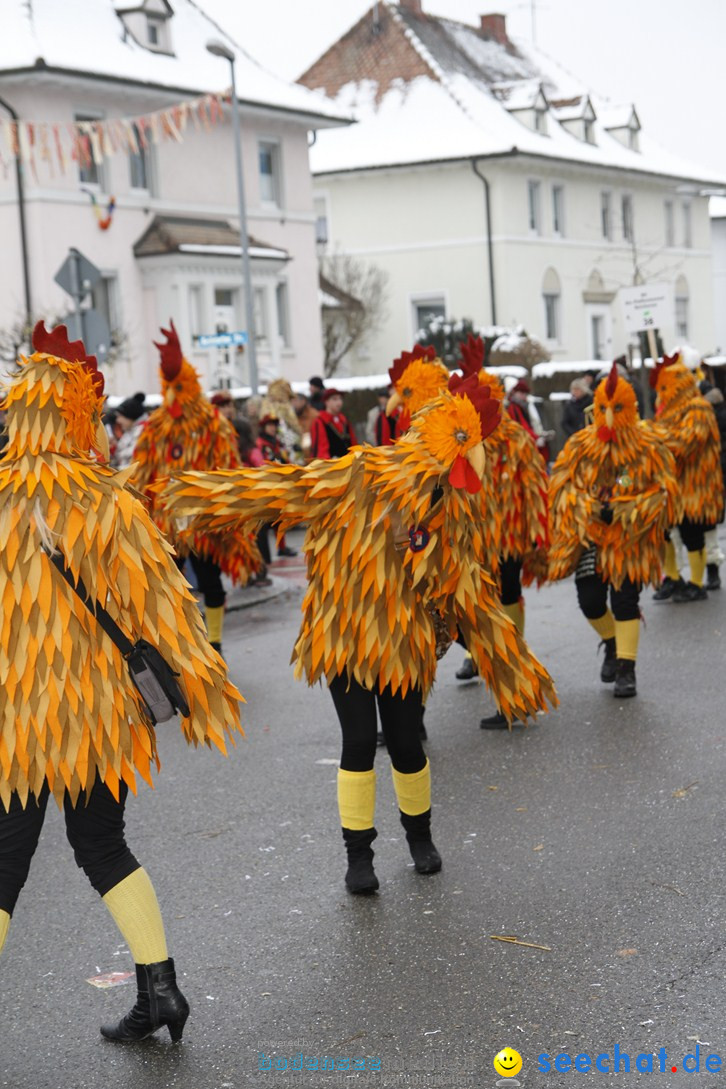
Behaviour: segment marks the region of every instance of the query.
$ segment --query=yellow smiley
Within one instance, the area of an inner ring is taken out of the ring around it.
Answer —
[[[522,1067],[522,1059],[519,1053],[511,1048],[505,1047],[496,1055],[493,1061],[493,1065],[497,1073],[505,1077],[513,1077],[518,1074]]]

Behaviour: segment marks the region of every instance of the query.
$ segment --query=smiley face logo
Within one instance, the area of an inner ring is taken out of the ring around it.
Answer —
[[[515,1077],[520,1071],[522,1067],[522,1059],[519,1053],[510,1047],[505,1047],[497,1054],[493,1060],[493,1065],[496,1072],[504,1077]]]

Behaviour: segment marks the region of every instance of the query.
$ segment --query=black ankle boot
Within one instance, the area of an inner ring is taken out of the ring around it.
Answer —
[[[627,698],[636,696],[635,662],[631,660],[616,659],[616,668],[615,683],[613,692],[614,698]]]
[[[431,809],[415,817],[399,811],[401,822],[406,832],[406,837],[415,866],[417,872],[423,874],[431,874],[439,872],[442,867],[442,860],[432,841],[430,827]]]
[[[602,683],[612,683],[616,677],[616,645],[615,636],[601,641],[600,646],[604,646],[605,650],[605,654],[601,669],[600,678]]]
[[[118,1042],[136,1042],[146,1038],[162,1027],[167,1026],[173,1043],[180,1041],[189,1012],[188,1002],[177,986],[173,958],[162,962],[136,965],[137,983],[137,1000],[132,1010],[115,1025],[102,1025],[100,1031],[105,1038]]]
[[[710,591],[714,591],[721,588],[721,582],[719,569],[719,565],[714,563],[715,564],[707,564],[707,575],[706,590]]]
[[[371,845],[378,832],[373,828],[357,831],[343,828],[342,831],[348,857],[348,869],[345,876],[345,883],[351,893],[358,894],[371,894],[379,889],[379,882],[372,865],[374,854]]]

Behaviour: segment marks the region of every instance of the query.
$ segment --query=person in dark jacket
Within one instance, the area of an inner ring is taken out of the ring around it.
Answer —
[[[311,450],[313,458],[332,459],[344,456],[352,446],[359,444],[352,426],[342,411],[344,393],[333,388],[327,388],[324,395],[325,407],[318,415],[313,424],[311,431]]]
[[[712,592],[721,588],[720,565],[723,561],[724,557],[719,545],[716,527],[709,527],[705,532],[706,555],[706,589]],[[721,441],[720,457],[722,472],[726,483],[726,405],[723,394],[720,389],[712,386],[705,391],[701,382],[701,391],[712,406],[715,414]]]
[[[324,395],[325,391],[323,380],[318,376],[314,376],[309,379],[309,401],[311,406],[318,412],[322,411],[325,407]]]
[[[577,431],[586,426],[585,410],[592,403],[593,399],[589,386],[584,378],[575,378],[570,385],[571,399],[564,406],[562,420],[562,430],[568,438]]]

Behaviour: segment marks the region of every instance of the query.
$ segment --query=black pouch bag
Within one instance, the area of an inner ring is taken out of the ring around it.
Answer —
[[[50,560],[120,651],[127,663],[131,680],[139,693],[148,715],[154,725],[170,721],[177,713],[188,717],[190,709],[185,696],[176,679],[179,675],[169,665],[157,649],[143,638],[132,644],[100,603],[91,600],[82,581],[74,579],[59,551],[51,554],[44,549]]]

